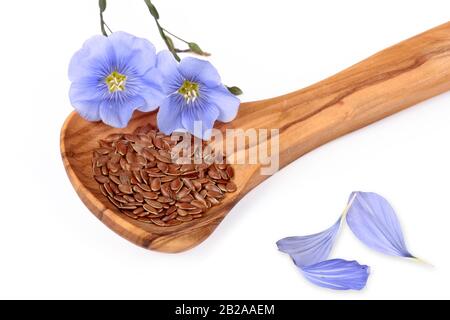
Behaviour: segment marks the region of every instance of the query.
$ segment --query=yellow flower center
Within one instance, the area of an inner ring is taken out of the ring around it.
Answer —
[[[124,91],[127,78],[128,77],[116,71],[113,71],[111,74],[106,77],[105,81],[108,87],[110,93],[113,93],[117,91]]]
[[[184,80],[182,86],[178,89],[178,93],[182,95],[185,99],[187,103],[194,102],[199,95],[199,84],[195,82],[192,82],[188,80]]]

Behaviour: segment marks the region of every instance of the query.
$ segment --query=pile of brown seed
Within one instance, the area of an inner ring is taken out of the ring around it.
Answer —
[[[146,223],[150,223],[160,226],[172,226],[203,217],[212,206],[218,205],[227,192],[233,192],[237,189],[235,183],[231,181],[234,175],[233,168],[225,163],[209,163],[203,160],[201,164],[173,164],[171,158],[171,151],[178,142],[147,125],[138,128],[131,134],[112,134],[99,141],[99,148],[94,150],[92,160],[93,176],[98,183],[101,191],[122,213],[133,219]]]

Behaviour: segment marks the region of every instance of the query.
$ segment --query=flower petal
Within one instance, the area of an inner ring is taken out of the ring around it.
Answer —
[[[176,96],[170,95],[162,102],[157,115],[157,122],[159,130],[163,132],[164,134],[169,135],[176,130],[183,129],[181,118],[182,110],[182,105],[176,101]]]
[[[172,77],[178,74],[178,63],[170,52],[171,51],[165,50],[161,50],[157,55],[156,67],[160,70],[165,77]]]
[[[183,79],[181,75],[178,70],[178,63],[170,52],[166,50],[162,50],[164,51],[159,52],[157,56],[156,68],[162,73],[163,77],[163,89],[166,94],[171,94],[178,90],[183,83]]]
[[[141,77],[141,79],[145,84],[154,86],[160,89],[161,89],[161,85],[164,79],[163,73],[157,68],[156,67],[150,69],[144,74]]]
[[[156,63],[156,50],[152,43],[146,39],[137,37],[127,33],[119,31],[111,34],[108,38],[114,50],[116,57],[116,61],[118,70],[126,74],[130,72],[136,74],[141,75],[147,72],[149,69],[154,67]]]
[[[77,101],[91,100],[98,99],[102,98],[104,95],[104,91],[107,86],[102,87],[99,83],[97,79],[93,77],[85,77],[79,81],[73,82],[70,87],[69,93],[69,97],[73,105]]]
[[[144,105],[145,105],[145,99],[139,96],[134,96],[126,99],[110,100],[104,100],[100,105],[100,116],[103,122],[113,127],[120,128],[126,127],[132,115],[134,110]]]
[[[278,249],[283,252],[289,254],[297,266],[301,267],[317,263],[327,259],[333,246],[341,224],[341,218],[332,226],[323,232],[322,232],[311,235],[305,236],[288,237],[280,240],[277,243]]]
[[[141,80],[143,83],[143,88],[140,92],[140,94],[145,100],[146,104],[139,109],[140,111],[147,112],[155,110],[162,102],[165,97],[162,88],[162,75],[160,71],[155,68],[152,68],[146,72],[143,76]]]
[[[219,111],[219,115],[218,120],[223,122],[227,122],[231,121],[236,117],[240,104],[240,100],[226,89],[224,85],[220,85],[216,87],[208,90],[207,89],[206,93],[211,102],[215,104]]]
[[[195,58],[191,57],[186,57],[180,62],[179,66],[179,70],[183,77],[189,80],[200,82],[208,87],[212,88],[216,87],[221,84],[220,76],[218,72],[214,66],[208,61]]]
[[[97,86],[95,79],[84,79],[87,81],[79,82],[72,82],[69,92],[69,97],[72,105],[80,115],[85,119],[89,121],[96,121],[100,120],[99,110],[99,106],[102,99],[102,92]]]
[[[350,228],[359,240],[366,244],[369,247],[380,252],[390,255],[406,257],[413,257],[406,247],[401,228],[395,212],[389,203],[381,196],[375,193],[367,192],[353,192],[350,198],[355,195],[353,203],[347,213],[347,222]]]
[[[213,105],[204,105],[198,104],[196,105],[188,106],[183,109],[181,121],[182,119],[183,128],[195,136],[202,139],[207,140],[210,138],[211,133],[210,129],[212,129],[215,121],[219,115],[218,109]]]
[[[361,265],[356,261],[348,261],[340,259],[333,259],[331,260],[323,261],[313,265],[302,267],[301,270],[304,276],[313,283],[319,286],[331,289],[340,290],[360,290],[365,287],[370,271],[369,267],[365,265]]]
[[[114,51],[107,37],[97,35],[99,36],[93,36],[84,43],[82,48],[74,54],[70,61],[68,75],[70,81],[74,82],[88,76],[94,76],[99,79],[110,73],[110,66],[115,63],[115,56]]]
[[[93,99],[95,100],[80,100],[75,103],[72,103],[77,112],[80,116],[88,121],[98,121],[101,119],[99,110],[102,100],[97,100]]]

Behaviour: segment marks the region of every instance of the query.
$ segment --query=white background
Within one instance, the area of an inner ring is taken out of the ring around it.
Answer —
[[[324,146],[295,162],[262,184],[241,201],[206,242],[186,253],[171,255],[146,251],[117,236],[94,217],[79,200],[67,178],[59,155],[59,135],[64,119],[72,110],[68,100],[67,68],[70,57],[89,36],[99,33],[97,0],[56,1],[0,1],[1,48],[0,53],[1,149],[0,292],[0,298],[103,298],[194,299],[201,298],[314,299],[449,298],[450,272],[450,204],[448,200],[450,191],[450,93],[444,94]],[[245,92],[242,101],[248,101],[280,95],[306,86],[333,74],[388,46],[447,21],[450,5],[448,0],[406,1],[266,1],[155,0],[164,26],[199,43],[204,49],[213,53],[211,60],[220,71],[225,83],[239,85]],[[432,268],[414,262],[384,256],[365,248],[345,227],[332,256],[354,260],[371,266],[372,273],[365,289],[359,292],[336,292],[310,285],[298,272],[288,257],[276,251],[275,241],[285,236],[310,234],[325,229],[336,220],[352,190],[376,191],[389,199],[399,215],[410,251],[434,264]],[[105,18],[113,30],[123,30],[151,39],[160,50],[164,47],[142,0],[109,0]]]

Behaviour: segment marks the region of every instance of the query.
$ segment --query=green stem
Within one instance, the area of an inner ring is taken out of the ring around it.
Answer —
[[[100,13],[100,23],[101,31],[104,36],[108,36],[108,35],[105,28],[106,24],[104,21],[103,17],[103,13],[101,11]],[[110,28],[108,27],[107,27],[108,29]]]
[[[167,33],[177,39],[187,44],[191,43],[187,41],[172,33],[167,30],[168,29],[163,28],[163,31]]]
[[[190,49],[177,49],[176,47],[175,51],[178,53],[189,53],[193,51]]]
[[[110,33],[114,33],[113,32],[110,28],[106,22],[103,22],[104,26],[107,28]]]
[[[101,31],[104,36],[108,36],[106,29],[108,29],[109,33],[113,33],[112,31],[109,27],[104,20],[104,18],[103,14],[106,9],[107,5],[107,1],[105,0],[99,0],[99,6],[100,12],[99,10],[100,18],[100,23]],[[105,30],[105,26],[106,28]]]
[[[156,24],[158,28],[160,34],[165,43],[169,50],[177,61],[181,61],[181,60],[176,51],[176,50],[168,39],[164,31],[159,22],[155,17],[154,19]]]
[[[164,30],[160,24],[159,21],[159,15],[158,11],[151,1],[149,0],[144,0],[148,8],[150,13],[154,20],[157,26],[160,35],[167,47],[174,57],[178,62],[181,60],[177,53],[171,38],[170,38],[166,35]]]

